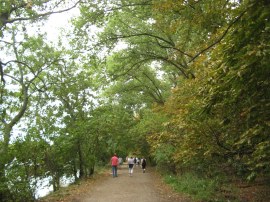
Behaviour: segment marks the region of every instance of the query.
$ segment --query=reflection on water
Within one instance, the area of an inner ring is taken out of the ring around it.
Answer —
[[[47,195],[53,191],[53,187],[54,186],[50,185],[50,181],[52,181],[52,177],[46,177],[48,178],[39,179],[37,180],[36,189],[35,198],[38,199],[38,198],[43,197]],[[65,187],[67,186],[75,181],[75,177],[70,177],[63,176],[60,180],[60,185],[61,187]]]

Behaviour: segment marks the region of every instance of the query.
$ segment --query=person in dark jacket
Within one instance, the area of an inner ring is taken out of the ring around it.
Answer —
[[[145,173],[146,165],[146,159],[144,158],[141,159],[141,164],[143,171],[143,173]]]

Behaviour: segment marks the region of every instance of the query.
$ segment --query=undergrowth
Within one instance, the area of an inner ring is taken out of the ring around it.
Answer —
[[[189,173],[187,173],[180,176],[169,175],[165,175],[164,178],[165,182],[171,186],[172,186],[174,190],[178,192],[187,194],[195,200],[198,201],[208,202],[213,201],[228,201],[228,198],[222,194],[222,188],[220,187],[223,187],[221,181],[217,179],[210,179],[200,177],[195,174]],[[229,187],[225,187],[227,188],[226,192],[233,192],[233,189]],[[229,201],[237,201],[233,198],[230,198]]]

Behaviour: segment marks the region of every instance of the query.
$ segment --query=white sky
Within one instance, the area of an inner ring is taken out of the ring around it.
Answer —
[[[57,40],[60,35],[60,32],[61,28],[66,29],[68,30],[70,27],[69,23],[71,19],[75,16],[79,14],[79,9],[77,8],[73,8],[72,10],[64,12],[65,13],[59,13],[51,15],[48,20],[45,24],[44,29],[47,33],[48,38],[46,38],[50,41],[54,41]]]

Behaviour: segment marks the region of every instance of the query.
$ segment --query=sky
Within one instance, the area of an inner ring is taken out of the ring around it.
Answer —
[[[59,13],[51,15],[48,20],[45,24],[44,29],[47,33],[48,38],[46,38],[50,41],[56,41],[60,35],[60,32],[61,28],[67,29],[69,28],[69,24],[68,24],[73,17],[78,15],[79,13],[79,9],[77,8],[73,8],[72,10],[64,12],[65,13]]]

